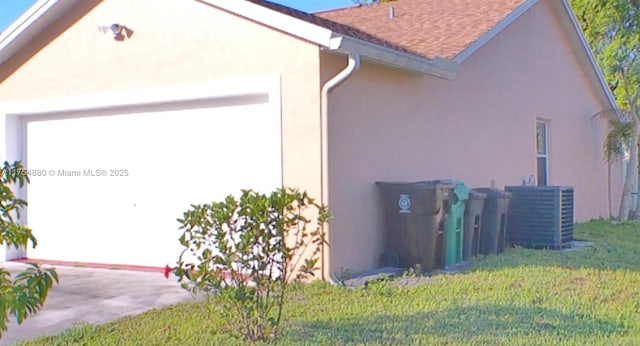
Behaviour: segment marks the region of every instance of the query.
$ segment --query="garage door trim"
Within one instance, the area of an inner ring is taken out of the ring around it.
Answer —
[[[269,113],[276,114],[281,118],[281,82],[279,76],[259,76],[192,84],[176,85],[168,87],[149,88],[46,99],[0,103],[0,133],[4,134],[6,141],[0,141],[0,154],[4,154],[2,159],[10,162],[22,159],[26,140],[26,122],[36,118],[40,119],[48,117],[57,118],[64,113],[74,113],[74,116],[81,116],[113,109],[148,107],[159,108],[167,104],[186,104],[217,100],[221,101],[249,97],[266,96]],[[26,253],[24,249],[18,249],[0,246],[0,262],[25,257]],[[280,164],[282,176],[282,123],[280,123],[280,145],[281,149]],[[26,190],[17,190],[17,195],[21,198],[26,198]]]

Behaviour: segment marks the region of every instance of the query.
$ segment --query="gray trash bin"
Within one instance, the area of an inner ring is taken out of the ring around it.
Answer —
[[[474,190],[469,190],[469,198],[466,205],[464,219],[464,237],[463,260],[467,261],[476,256],[480,253],[480,244],[482,229],[482,222],[485,200],[488,195]]]
[[[385,252],[381,257],[381,265],[385,266],[389,265],[408,268],[419,264],[422,269],[429,271],[444,267],[444,232],[445,212],[452,187],[445,184],[439,184],[428,182],[377,182],[382,201],[382,211],[384,216],[385,234]]]
[[[507,229],[509,202],[511,197],[511,193],[495,188],[477,188],[476,191],[487,195],[484,206],[482,221],[482,226],[480,246],[480,253],[484,255],[502,253],[506,246],[506,227]]]

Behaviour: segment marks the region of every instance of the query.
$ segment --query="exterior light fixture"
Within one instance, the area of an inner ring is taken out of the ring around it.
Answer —
[[[118,35],[121,35],[123,30],[123,26],[119,24],[115,23],[110,25],[110,31],[113,33],[114,37]]]
[[[98,29],[102,34],[111,33],[114,39],[118,41],[122,41],[126,38],[129,38],[133,32],[133,31],[129,29],[124,25],[117,23],[112,23],[114,24],[100,26]]]

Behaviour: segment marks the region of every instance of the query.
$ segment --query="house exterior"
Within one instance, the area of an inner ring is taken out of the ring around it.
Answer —
[[[606,189],[620,185],[621,173],[616,165],[609,170],[603,162],[602,142],[606,124],[590,120],[593,114],[616,106],[566,1],[536,0],[497,0],[487,5],[472,1],[405,0],[369,7],[356,7],[311,15],[268,2],[237,0],[151,0],[63,1],[41,0],[0,37],[0,133],[5,135],[0,151],[6,160],[23,160],[32,175],[31,185],[19,192],[30,204],[24,220],[40,240],[36,250],[0,249],[0,260],[24,257],[53,260],[162,266],[177,258],[180,251],[176,218],[193,203],[211,202],[247,187],[266,192],[281,185],[303,189],[329,206],[334,218],[327,227],[329,245],[322,254],[322,277],[328,280],[343,269],[358,270],[374,268],[383,249],[381,214],[374,181],[458,178],[472,187],[517,185],[532,180],[575,187],[576,222],[607,216],[620,191]]]

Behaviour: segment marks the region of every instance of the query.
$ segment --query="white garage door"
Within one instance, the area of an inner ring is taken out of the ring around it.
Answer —
[[[38,240],[37,249],[27,249],[29,258],[100,263],[162,266],[176,261],[181,251],[177,218],[193,204],[214,201],[247,187],[266,193],[281,185],[281,153],[280,118],[267,103],[197,109],[49,119],[43,117],[26,122],[26,163],[33,177],[26,193],[29,205],[27,219]]]

